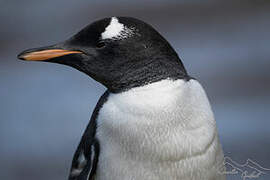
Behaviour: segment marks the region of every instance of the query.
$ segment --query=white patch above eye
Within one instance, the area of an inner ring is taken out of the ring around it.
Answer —
[[[104,39],[123,39],[128,37],[133,34],[134,34],[133,30],[124,26],[124,24],[120,23],[118,19],[116,17],[112,17],[111,20],[110,24],[106,27],[104,32],[101,34],[101,38]]]

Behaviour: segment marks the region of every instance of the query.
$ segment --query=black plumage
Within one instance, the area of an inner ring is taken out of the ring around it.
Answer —
[[[96,131],[97,122],[96,121],[99,111],[103,104],[107,101],[107,97],[109,96],[109,91],[106,91],[100,98],[94,110],[89,123],[83,135],[75,153],[72,161],[72,165],[70,171],[69,180],[83,180],[90,179],[95,175],[95,172],[97,167],[99,151],[99,145],[98,141],[95,137]],[[84,153],[85,159],[86,159],[86,163],[82,166],[78,160],[80,153]],[[81,173],[75,174],[72,173],[73,171],[78,169],[82,169]],[[92,160],[91,157],[95,157]]]

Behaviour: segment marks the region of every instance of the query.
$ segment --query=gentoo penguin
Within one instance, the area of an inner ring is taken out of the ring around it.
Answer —
[[[218,171],[223,162],[223,153],[219,140],[215,120],[207,97],[200,83],[195,79],[189,76],[176,52],[166,40],[152,27],[144,22],[134,18],[126,17],[112,17],[99,20],[89,25],[68,40],[55,45],[27,50],[18,55],[20,59],[30,61],[43,61],[63,64],[74,67],[104,85],[107,89],[98,102],[73,158],[69,180],[224,180],[225,176]]]

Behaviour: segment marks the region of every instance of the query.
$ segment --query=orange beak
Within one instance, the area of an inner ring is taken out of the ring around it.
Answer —
[[[42,61],[47,60],[58,57],[73,54],[80,54],[83,52],[79,51],[75,51],[60,49],[50,49],[48,50],[39,50],[31,52],[24,52],[18,55],[18,58],[23,60],[32,61]]]

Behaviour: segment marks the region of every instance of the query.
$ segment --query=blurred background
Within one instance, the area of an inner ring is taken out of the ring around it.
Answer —
[[[100,96],[105,90],[103,86],[81,73],[72,68],[56,64],[17,61],[16,55],[24,49],[52,44],[67,39],[88,24],[98,19],[111,16],[132,16],[143,20],[154,26],[174,47],[183,61],[190,75],[197,78],[205,88],[215,114],[219,132],[225,155],[240,163],[245,163],[247,159],[251,159],[266,168],[270,168],[270,20],[270,0],[264,0],[206,0],[202,1],[196,0],[139,0],[135,1],[83,0],[70,1],[62,0],[48,0],[44,1],[30,0],[19,1],[11,0],[0,0],[0,179],[54,180],[67,179],[72,157],[97,101]],[[258,179],[270,180],[270,171]],[[227,178],[241,180],[240,175],[234,175]]]

